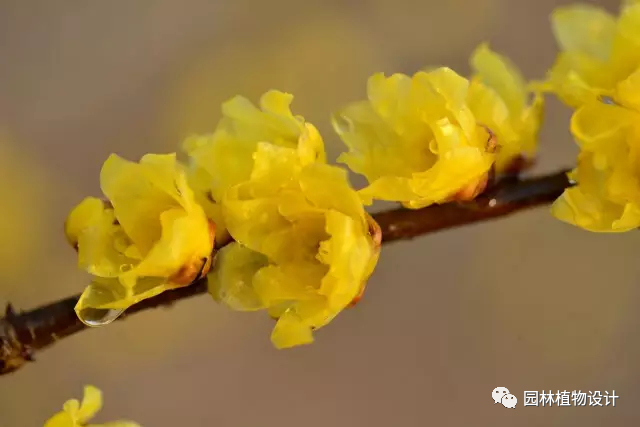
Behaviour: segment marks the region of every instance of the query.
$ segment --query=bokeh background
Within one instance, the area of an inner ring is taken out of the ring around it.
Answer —
[[[105,406],[97,421],[130,418],[146,427],[185,426],[498,426],[637,425],[640,421],[640,348],[638,344],[640,290],[639,235],[594,235],[555,221],[544,208],[489,223],[476,225],[386,246],[364,301],[316,334],[316,344],[287,351],[273,350],[268,337],[273,324],[264,313],[236,313],[216,304],[206,295],[63,340],[19,372],[0,379],[0,427],[38,427],[69,398],[81,396],[83,384],[94,384],[105,392]],[[66,244],[61,228],[66,214],[84,195],[99,195],[98,172],[111,151],[134,160],[147,152],[175,152],[184,136],[214,130],[221,102],[238,93],[254,99],[271,87],[296,94],[294,109],[323,130],[332,158],[343,149],[329,127],[329,112],[364,95],[366,78],[375,71],[412,73],[426,65],[447,65],[467,75],[469,54],[482,40],[513,59],[530,78],[541,77],[556,55],[548,18],[553,8],[567,1],[545,0],[320,0],[58,1],[0,0],[0,30],[0,300],[27,309],[81,291],[88,277],[76,270],[75,254]],[[569,111],[550,100],[541,143],[541,161],[534,172],[548,172],[573,163],[576,150],[567,130]],[[545,408],[523,407],[523,390],[609,390],[620,396],[615,407]],[[493,404],[490,394],[496,386],[507,387],[520,399],[515,411]],[[598,3],[615,12],[617,0]]]

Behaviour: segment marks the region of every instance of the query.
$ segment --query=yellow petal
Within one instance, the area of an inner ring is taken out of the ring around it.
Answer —
[[[125,255],[124,250],[131,244],[121,227],[117,224],[113,209],[107,208],[102,200],[89,197],[76,206],[69,215],[65,224],[65,232],[69,241],[74,243],[78,251],[78,264],[80,268],[92,274],[104,277],[117,277],[121,272],[122,265],[129,265],[134,261]]]
[[[579,158],[578,168],[573,172],[573,178],[578,182],[577,186],[567,189],[559,199],[552,206],[552,214],[557,218],[563,221],[593,232],[622,232],[637,228],[640,224],[640,205],[624,202],[616,202],[611,199],[609,189],[610,172],[605,169],[599,169],[595,167],[593,154],[586,152],[582,152]]]
[[[522,153],[533,155],[537,149],[538,137],[539,131],[543,123],[545,108],[545,99],[541,92],[534,92],[533,100],[523,113],[521,121],[521,127],[519,131],[521,150]]]
[[[552,214],[560,220],[593,232],[625,232],[640,227],[640,207],[633,205],[620,206],[607,203],[594,195],[590,195],[584,192],[579,188],[572,188],[565,191],[563,195],[552,205]]]
[[[253,251],[238,243],[234,242],[221,249],[217,254],[213,270],[209,275],[209,291],[215,300],[223,303],[234,310],[245,311],[259,310],[266,307],[254,289],[254,278],[257,272],[269,264],[267,257],[257,252]]]
[[[423,207],[433,203],[440,203],[445,201],[456,192],[470,182],[489,171],[495,157],[487,154],[483,149],[467,146],[460,130],[447,120],[443,120],[431,126],[436,138],[436,142],[440,159],[429,170],[414,174],[413,188],[416,193],[422,196],[420,200],[410,203],[410,207]]]
[[[199,175],[197,179],[202,183],[198,186],[206,191],[210,191],[214,201],[218,202],[222,200],[225,191],[230,187],[247,179],[253,167],[253,154],[256,148],[257,141],[239,139],[225,129],[220,129],[212,136],[205,136],[193,137],[185,142],[185,148],[193,163],[192,169]]]
[[[335,211],[329,211],[327,215],[326,231],[332,237],[321,243],[318,259],[324,264],[329,266],[328,274],[323,278],[320,294],[327,296],[329,303],[328,312],[329,320],[348,305],[357,295],[363,282],[368,277],[369,262],[378,255],[368,235],[353,218]]]
[[[139,164],[125,160],[114,154],[109,157],[103,166],[100,179],[103,192],[113,205],[118,220],[127,234],[144,255],[149,251],[153,245],[159,238],[161,233],[160,214],[167,209],[180,206],[181,198],[176,187],[175,181],[177,177],[175,155],[146,155]]]
[[[82,402],[79,409],[77,417],[80,424],[86,424],[102,407],[102,393],[97,387],[90,385],[84,386],[84,394]]]
[[[64,411],[62,411],[53,415],[44,425],[44,427],[76,427],[78,426],[73,419],[70,414]]]
[[[298,316],[291,310],[287,310],[278,320],[271,336],[271,340],[275,347],[281,349],[312,343],[313,341],[313,335],[310,327],[304,324]]]
[[[628,6],[622,9],[617,25],[615,38],[613,44],[610,62],[611,62],[611,72],[615,81],[620,81],[626,78],[640,66],[640,4],[628,5]]]
[[[268,141],[278,145],[293,148],[297,146],[299,136],[303,129],[303,121],[293,116],[289,107],[293,99],[292,95],[276,91],[269,91],[263,95],[260,102],[261,109],[256,108],[247,98],[236,96],[222,105],[223,115],[229,122],[222,121],[221,125],[231,130],[236,138],[256,143],[260,141]]]
[[[359,191],[359,194],[362,199],[364,204],[368,205],[372,204],[374,199],[390,201],[396,201],[406,204],[422,198],[414,191],[414,182],[411,178],[407,178],[391,176],[384,176],[375,180],[368,186]]]
[[[291,178],[299,173],[302,167],[301,161],[297,151],[289,148],[280,147],[276,145],[268,143],[259,143],[256,151],[254,155],[255,163],[251,176],[252,184],[252,193],[257,196],[268,196],[286,186],[291,182]]]
[[[571,131],[583,150],[594,151],[605,154],[614,155],[619,152],[625,143],[627,133],[627,128],[633,123],[634,115],[627,110],[621,107],[596,101],[592,101],[577,110],[572,117],[571,122]]]
[[[552,26],[556,39],[562,50],[571,51],[588,55],[604,61],[608,58],[616,28],[616,21],[612,15],[600,8],[586,4],[576,4],[555,9],[552,15]]]
[[[103,201],[94,197],[87,197],[70,212],[65,223],[65,234],[69,242],[73,247],[77,246],[79,237],[84,230],[99,222],[105,213],[105,206]]]
[[[471,65],[476,76],[486,85],[493,89],[504,102],[509,112],[516,117],[523,113],[527,93],[524,80],[518,69],[513,65],[509,59],[492,51],[487,44],[481,44],[474,52],[471,58]]]
[[[362,203],[356,193],[351,189],[346,171],[340,168],[323,164],[313,164],[301,171],[300,176],[300,186],[303,194],[314,206],[321,206],[325,209],[332,209],[356,218],[364,216],[364,211]]]
[[[630,76],[618,84],[616,91],[616,101],[628,107],[635,109],[636,111],[640,111],[640,67],[633,72]]]
[[[304,129],[300,136],[298,149],[299,155],[302,165],[305,165],[317,162],[323,163],[326,162],[326,156],[324,147],[324,143],[317,129],[311,123],[305,123]]]
[[[611,88],[611,77],[607,72],[607,64],[585,54],[574,52],[564,52],[559,54],[548,76],[548,89],[555,93],[566,104],[573,107],[578,107],[583,104],[597,99],[602,94],[606,92],[605,89]]]
[[[267,306],[272,306],[277,305],[283,302],[308,300],[316,298],[321,280],[327,272],[327,267],[310,261],[305,262],[301,262],[269,266],[262,269],[257,273],[254,279],[254,286],[257,293]]]
[[[80,407],[80,402],[76,399],[68,399],[63,405],[63,410],[69,414],[70,414],[73,419],[76,420]]]
[[[470,85],[467,100],[469,107],[473,112],[478,122],[488,127],[499,136],[500,141],[515,139],[517,135],[509,122],[511,114],[504,101],[496,91],[487,86],[478,78],[474,78]]]
[[[440,67],[426,73],[420,72],[415,74],[413,81],[417,87],[424,86],[425,93],[421,93],[419,97],[422,102],[417,104],[421,107],[421,117],[423,121],[432,122],[447,118],[456,123],[461,129],[464,135],[468,140],[472,140],[476,130],[476,120],[466,104],[469,84],[468,80],[447,67]],[[434,97],[426,94],[439,94],[439,99]],[[418,95],[418,91],[414,91],[414,95]]]
[[[135,282],[135,278],[144,276],[161,277],[168,277],[187,264],[194,264],[205,263],[211,252],[213,243],[210,239],[207,219],[202,210],[194,207],[194,211],[188,212],[179,208],[168,209],[160,214],[161,234],[159,239],[140,263],[130,270],[125,272],[121,276],[122,280]]]

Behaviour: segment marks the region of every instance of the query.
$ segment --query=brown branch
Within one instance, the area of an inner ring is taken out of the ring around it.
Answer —
[[[400,208],[382,212],[372,215],[382,229],[382,243],[411,238],[455,227],[499,218],[515,212],[551,203],[570,185],[564,170],[547,176],[521,180],[516,178],[504,179],[474,201],[464,204],[451,203],[415,210]],[[0,375],[15,371],[29,361],[33,361],[35,353],[50,346],[56,341],[88,328],[77,318],[74,309],[80,295],[76,295],[23,313],[16,313],[9,304],[5,316],[0,319]],[[202,279],[189,286],[166,292],[132,306],[119,320],[141,311],[162,306],[169,306],[176,301],[205,293],[207,289],[206,279]]]

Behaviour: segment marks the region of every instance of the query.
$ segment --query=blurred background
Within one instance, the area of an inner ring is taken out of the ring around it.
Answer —
[[[505,219],[387,245],[363,301],[316,334],[316,344],[287,351],[275,351],[268,340],[272,323],[264,313],[235,313],[204,296],[71,337],[40,354],[36,363],[0,380],[0,427],[37,427],[61,407],[66,398],[81,397],[83,384],[93,384],[104,390],[105,406],[96,421],[130,418],[147,427],[192,426],[494,426],[639,425],[639,398],[640,263],[636,259],[640,240],[636,234],[594,235],[556,221],[542,208]],[[343,149],[329,125],[329,113],[343,104],[364,97],[367,77],[376,71],[412,73],[427,65],[448,65],[463,74],[469,73],[468,56],[483,40],[518,64],[529,78],[540,78],[553,61],[556,49],[547,18],[554,7],[569,2],[552,0],[322,0],[56,1],[0,0],[0,301],[25,310],[82,291],[88,277],[76,270],[76,257],[62,235],[63,222],[70,209],[86,195],[99,195],[99,167],[112,151],[135,161],[146,152],[175,152],[186,135],[212,131],[220,115],[220,103],[238,93],[257,101],[261,93],[271,88],[295,93],[294,110],[321,128],[333,159]],[[568,131],[569,110],[550,100],[542,135],[539,174],[572,165],[576,151]],[[617,407],[523,407],[523,390],[616,391]],[[515,411],[492,403],[491,390],[506,386],[519,400]],[[616,0],[596,2],[615,12]]]

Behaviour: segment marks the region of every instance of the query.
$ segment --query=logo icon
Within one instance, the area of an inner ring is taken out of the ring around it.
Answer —
[[[509,408],[515,408],[515,407],[517,403],[517,398],[512,394],[507,394],[502,397],[501,402],[504,407]]]
[[[501,403],[503,397],[507,395],[511,395],[508,389],[504,387],[497,387],[493,390],[492,395],[492,397],[494,401],[494,404]]]

